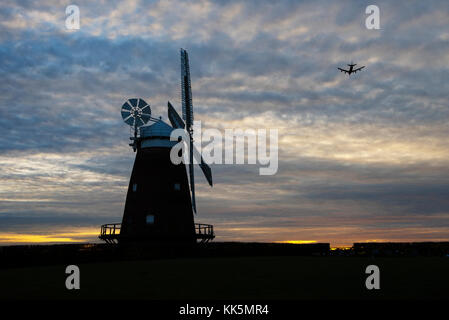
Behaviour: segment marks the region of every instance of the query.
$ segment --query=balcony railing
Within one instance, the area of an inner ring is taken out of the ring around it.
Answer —
[[[205,224],[195,224],[195,232],[197,240],[200,240],[200,242],[207,242],[215,238],[214,232],[213,229],[213,225]]]
[[[101,226],[101,230],[99,238],[103,240],[108,243],[118,243],[120,235],[121,227],[121,223],[113,223],[111,224],[105,224]],[[213,227],[213,225],[205,224],[195,224],[195,235],[197,240],[202,243],[207,242],[215,238]]]
[[[103,240],[108,243],[118,243],[118,241],[120,234],[121,227],[121,223],[115,223],[111,224],[105,224],[101,226],[101,230],[99,238]]]

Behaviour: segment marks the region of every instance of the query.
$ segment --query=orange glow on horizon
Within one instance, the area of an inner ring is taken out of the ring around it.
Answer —
[[[6,232],[0,233],[0,244],[9,244],[16,243],[14,244],[41,243],[68,243],[87,242],[92,241],[92,238],[96,238],[99,234],[99,228],[90,228],[88,229],[82,229],[75,231],[67,231],[59,233],[39,234]]]
[[[275,243],[279,243],[296,244],[308,244],[317,243],[317,241],[313,240],[286,240],[284,241],[274,241]]]

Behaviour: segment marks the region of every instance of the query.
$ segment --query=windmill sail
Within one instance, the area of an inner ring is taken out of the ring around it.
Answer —
[[[212,175],[211,170],[208,164],[206,163],[201,155],[195,147],[194,145],[193,148],[194,158],[197,160],[202,171],[210,186],[213,186]]]
[[[193,124],[193,111],[192,100],[191,85],[190,74],[189,61],[187,52],[183,49],[181,49],[181,79],[182,101],[182,118],[185,120],[188,131],[190,130]]]
[[[173,127],[173,128],[177,129],[178,128],[185,128],[185,124],[170,102],[168,102],[168,117]]]
[[[186,50],[181,48],[181,82],[182,104],[182,119],[181,119],[169,102],[168,106],[170,123],[177,128],[183,127],[188,131],[190,138],[190,145],[189,152],[190,160],[189,169],[190,183],[192,198],[192,203],[193,209],[196,214],[196,203],[195,196],[193,159],[195,158],[199,163],[200,167],[204,174],[210,186],[213,184],[212,179],[211,169],[204,161],[202,157],[193,144],[193,111],[191,87],[189,59]],[[182,120],[183,119],[185,120],[185,125]]]
[[[185,50],[181,48],[181,80],[182,102],[182,109],[183,119],[185,120],[186,128],[189,133],[190,137],[190,158],[189,171],[190,185],[192,197],[192,203],[193,209],[196,214],[196,205],[195,194],[194,179],[193,156],[193,139],[192,135],[193,115],[191,88],[190,74],[188,54]]]
[[[198,162],[200,167],[210,186],[213,186],[212,175],[211,169],[210,169],[209,165],[205,162],[203,158],[194,145],[193,148],[193,156]],[[185,124],[170,102],[168,102],[168,117],[170,121],[172,126],[177,129],[180,128],[185,128]]]
[[[195,213],[196,213],[196,204],[195,193],[194,176],[193,151],[192,153],[193,146],[193,142],[191,138],[190,143],[190,160],[189,169],[190,179],[190,183],[192,198],[192,206]]]

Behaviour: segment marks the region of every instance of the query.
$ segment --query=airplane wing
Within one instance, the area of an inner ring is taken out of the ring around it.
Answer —
[[[341,68],[337,68],[342,72],[349,73],[349,71]]]
[[[355,73],[358,71],[362,70],[365,66],[363,66],[354,70],[352,71]]]

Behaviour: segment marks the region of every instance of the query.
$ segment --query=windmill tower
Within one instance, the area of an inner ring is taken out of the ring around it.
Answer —
[[[142,99],[130,99],[123,104],[121,111],[124,121],[134,129],[134,136],[130,138],[133,142],[129,145],[137,152],[129,184],[122,223],[108,224],[102,226],[99,238],[109,243],[144,242],[170,242],[183,243],[206,242],[214,238],[213,225],[195,224],[193,214],[196,210],[193,157],[195,156],[210,186],[212,186],[212,176],[210,168],[193,145],[193,111],[188,53],[181,48],[181,71],[182,119],[172,105],[168,101],[168,116],[171,126],[160,119],[152,118],[150,105]],[[186,164],[182,163],[175,165],[170,159],[171,148],[179,142],[169,140],[173,129],[183,128],[188,132],[189,140],[189,155],[188,176]]]

